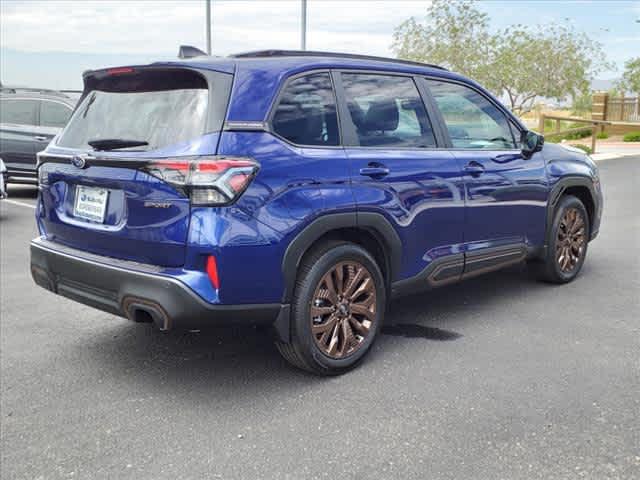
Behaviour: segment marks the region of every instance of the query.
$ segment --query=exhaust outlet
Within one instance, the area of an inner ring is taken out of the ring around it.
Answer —
[[[166,331],[170,329],[170,321],[169,317],[161,306],[155,302],[149,300],[132,297],[126,297],[122,303],[122,308],[125,313],[127,318],[135,322],[153,322],[158,329],[162,331]]]

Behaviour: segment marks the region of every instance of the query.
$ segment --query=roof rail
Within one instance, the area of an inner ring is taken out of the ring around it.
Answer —
[[[56,96],[69,97],[68,93],[75,93],[78,91],[72,90],[58,90],[41,88],[21,87],[2,86],[0,89],[0,93],[11,93],[15,94],[22,93],[35,93],[46,94]]]
[[[434,68],[444,70],[448,70],[441,66],[413,61],[393,58],[356,54],[318,51],[286,50],[273,50],[262,50],[245,52],[229,55],[230,58],[253,58],[276,57],[300,57],[304,56],[319,57],[324,57],[343,58],[365,60],[387,62],[411,65]]]

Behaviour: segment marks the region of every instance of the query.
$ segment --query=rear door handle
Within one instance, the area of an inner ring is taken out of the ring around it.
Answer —
[[[374,178],[379,178],[388,175],[390,171],[388,167],[381,165],[371,164],[368,166],[360,169],[360,175],[367,176]]]
[[[49,140],[49,138],[45,136],[34,136],[33,138],[38,141],[45,141]]]
[[[477,177],[484,173],[485,169],[483,165],[476,161],[471,160],[464,168],[465,172],[471,176],[473,177]]]

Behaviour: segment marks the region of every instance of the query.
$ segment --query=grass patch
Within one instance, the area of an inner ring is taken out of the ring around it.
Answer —
[[[599,132],[596,136],[597,139],[605,139],[609,138],[609,134],[605,132]]]
[[[623,140],[625,142],[640,142],[640,132],[631,132],[624,135]]]

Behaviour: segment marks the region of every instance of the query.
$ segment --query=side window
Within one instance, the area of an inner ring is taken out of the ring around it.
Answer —
[[[373,74],[341,73],[347,106],[357,133],[360,146],[393,147],[409,147],[420,148],[436,146],[434,134],[424,106],[413,79],[406,77]]]
[[[281,96],[272,119],[272,127],[274,132],[294,144],[313,146],[339,146],[339,133],[334,92],[329,74],[322,72],[308,75],[295,79],[287,84]]]
[[[474,90],[463,85],[433,80],[427,80],[427,84],[444,119],[454,148],[499,150],[515,148],[512,132],[506,117],[493,103]]]
[[[0,123],[5,123],[27,125],[35,125],[37,116],[38,102],[37,100],[22,99],[2,99],[0,102]]]
[[[40,104],[40,126],[59,127],[61,128],[65,126],[71,114],[71,109],[61,103],[48,101],[42,101]]]

